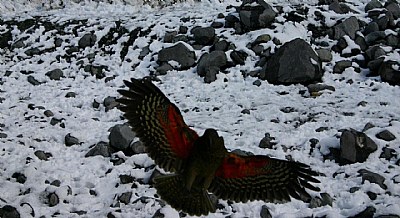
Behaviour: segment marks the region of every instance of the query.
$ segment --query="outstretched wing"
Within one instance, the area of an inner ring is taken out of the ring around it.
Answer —
[[[123,81],[130,90],[117,90],[124,97],[116,100],[122,104],[120,110],[124,112],[124,116],[128,119],[129,123],[140,139],[145,145],[150,156],[159,166],[168,171],[180,171],[184,160],[188,158],[194,142],[198,137],[197,133],[186,125],[178,108],[150,81],[146,79],[139,80],[131,78],[131,81]]]
[[[249,200],[262,200],[272,202],[279,202],[290,201],[290,196],[299,199],[307,201],[311,199],[310,195],[304,190],[307,188],[316,191],[321,190],[308,182],[319,183],[319,181],[313,177],[318,175],[316,172],[311,170],[308,165],[301,163],[275,159],[260,155],[252,156],[241,156],[230,152],[217,171],[214,179],[209,189],[213,193],[220,198],[228,200],[232,200],[238,202],[245,202]]]

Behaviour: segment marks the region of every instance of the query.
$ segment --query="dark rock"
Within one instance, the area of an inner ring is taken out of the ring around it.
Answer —
[[[69,92],[64,96],[67,98],[75,98],[76,97],[76,93],[74,92]]]
[[[230,54],[231,59],[232,59],[235,64],[244,65],[245,63],[245,61],[248,55],[246,52],[242,51],[235,51],[237,50],[233,51]]]
[[[381,66],[382,66],[384,59],[384,57],[379,58],[374,60],[369,61],[367,65],[368,69],[369,67],[370,73],[368,76],[378,76],[380,75],[379,72]]]
[[[260,149],[261,148],[265,148],[272,149],[274,145],[278,144],[275,141],[274,143],[275,137],[271,137],[269,133],[265,133],[265,135],[261,140],[259,144]]]
[[[319,93],[321,91],[326,90],[335,91],[335,88],[333,86],[325,85],[327,84],[323,84],[317,83],[319,84],[311,84],[307,86],[308,91],[312,96],[314,92],[315,93]]]
[[[374,21],[371,22],[365,27],[363,31],[364,35],[367,35],[373,32],[379,31],[379,25]]]
[[[339,3],[339,1],[338,0],[334,0],[329,6],[329,10],[331,10],[339,14],[343,14],[348,13],[351,11],[349,7],[345,4]]]
[[[382,149],[382,153],[380,154],[380,158],[383,158],[389,161],[390,160],[393,158],[397,157],[397,153],[394,149],[386,147],[385,147]]]
[[[7,134],[0,132],[0,138],[7,138],[9,136]]]
[[[181,34],[186,34],[188,30],[188,27],[184,26],[180,26],[179,29],[178,33]]]
[[[391,13],[395,19],[396,19],[400,18],[400,7],[398,1],[397,3],[395,2],[391,2],[384,6],[386,7],[385,8],[390,12],[391,12]]]
[[[48,202],[47,202],[49,206],[49,207],[53,207],[59,204],[59,198],[57,194],[55,193],[50,193],[47,197]]]
[[[119,202],[126,204],[129,204],[130,200],[132,196],[132,192],[124,192],[126,193],[122,193],[119,197],[119,199],[118,197]]]
[[[63,77],[64,77],[63,75],[63,71],[60,69],[55,69],[53,70],[52,70],[46,73],[46,77],[47,76],[52,80],[60,80],[62,76]]]
[[[377,0],[371,0],[365,7],[365,12],[369,12],[367,11],[374,9],[381,8],[384,6]]]
[[[92,107],[96,109],[98,109],[100,107],[100,103],[95,100],[93,100]]]
[[[209,45],[213,43],[215,38],[215,29],[212,27],[194,27],[191,31],[191,32],[193,35],[195,42],[200,45]]]
[[[317,197],[313,197],[310,202],[309,204],[309,208],[317,208],[322,206],[322,199],[320,197],[316,196]]]
[[[340,140],[340,155],[343,160],[346,163],[364,162],[368,157],[371,153],[377,150],[377,146],[375,142],[371,139],[364,133],[356,131],[351,129],[352,130],[345,130],[342,134]]]
[[[374,217],[376,218],[400,218],[400,215],[390,214],[386,214],[388,215],[380,215]]]
[[[167,43],[172,43],[174,38],[178,33],[175,31],[171,31],[173,32],[166,32],[164,38],[164,42]]]
[[[212,51],[216,50],[217,51],[227,51],[230,43],[229,42],[225,40],[222,40],[217,42],[209,49]]]
[[[261,207],[260,216],[262,218],[272,218],[272,216],[269,210],[268,206],[264,205]]]
[[[213,51],[210,53],[206,53],[201,56],[199,62],[198,60],[197,71],[198,75],[203,76],[201,77],[206,77],[207,81],[210,82],[215,81],[216,77],[215,76],[221,69],[222,68],[226,66],[227,62],[227,58],[225,52],[221,51]]]
[[[365,210],[353,216],[348,217],[350,218],[373,218],[376,211],[375,207],[371,206],[368,206]]]
[[[308,43],[301,39],[295,39],[291,41],[286,43],[278,49],[276,53],[272,55],[262,69],[260,73],[260,79],[268,80],[269,83],[276,84],[285,84],[306,83],[310,83],[316,81],[320,81],[322,77],[323,73],[320,60],[317,55]]]
[[[31,48],[27,49],[24,53],[28,56],[31,56],[38,55],[42,52],[41,51],[39,48]]]
[[[75,145],[80,144],[79,139],[78,139],[70,134],[69,132],[65,137],[65,145],[69,147],[73,145]]]
[[[395,47],[399,47],[399,43],[400,41],[399,37],[392,34],[391,34],[387,36],[386,39],[386,43],[388,46]]]
[[[322,62],[329,62],[331,61],[333,57],[331,51],[327,49],[317,49],[316,52]]]
[[[38,150],[34,152],[35,156],[36,156],[41,160],[48,161],[48,158],[52,157],[52,154],[47,152],[45,152],[41,150]]]
[[[0,217],[5,218],[20,218],[20,214],[16,208],[10,205],[6,205],[1,208],[0,209]]]
[[[36,86],[36,85],[40,85],[42,83],[37,80],[31,75],[30,74],[27,78],[28,82],[33,85]]]
[[[79,41],[78,42],[78,46],[81,48],[90,47],[95,45],[97,38],[95,34],[91,33],[86,33],[88,34],[83,35]]]
[[[322,199],[322,203],[321,206],[325,206],[327,205],[332,206],[333,202],[333,198],[327,193],[321,193],[320,195]]]
[[[211,25],[212,28],[216,28],[215,29],[224,27],[224,23],[220,22],[213,22]]]
[[[365,52],[365,54],[368,60],[374,60],[386,54],[385,50],[380,46],[376,45],[377,46],[372,46],[368,48]]]
[[[0,34],[0,49],[10,48],[10,43],[12,40],[12,35],[11,31],[7,31],[4,33]]]
[[[17,182],[23,184],[26,182],[27,178],[23,173],[15,172],[14,174],[13,172],[12,178],[16,179]]]
[[[121,175],[119,176],[121,184],[125,184],[132,183],[136,180],[135,179],[133,176],[129,175]]]
[[[49,184],[55,186],[57,187],[60,187],[61,185],[61,181],[59,180],[54,180],[54,181]]]
[[[195,64],[195,53],[184,44],[180,42],[175,45],[171,47],[165,48],[159,51],[158,58],[158,62],[160,63],[164,63],[170,61],[176,61],[180,64],[180,68],[179,69],[183,70],[189,68]]]
[[[106,75],[104,71],[107,70],[108,70],[108,66],[101,65],[97,66],[91,65],[87,65],[84,67],[84,71],[87,72],[88,72],[93,76],[94,76],[98,79],[102,79],[107,76]]]
[[[339,74],[343,73],[345,69],[351,67],[352,65],[352,61],[346,60],[342,60],[337,62],[336,62],[334,67],[333,69],[333,73],[338,74]]]
[[[85,154],[85,157],[95,156],[100,155],[104,157],[110,157],[111,155],[110,149],[109,148],[108,143],[104,142],[100,141],[102,142],[99,142]]]
[[[118,102],[117,102],[115,97],[114,97],[109,96],[105,98],[103,102],[104,107],[105,105],[105,110],[106,112],[116,107],[117,105],[118,107]]]
[[[371,201],[372,200],[376,200],[377,196],[377,194],[373,192],[368,191],[367,194]]]
[[[380,40],[384,41],[386,37],[386,33],[383,31],[374,31],[376,32],[369,33],[369,34],[365,36],[365,40],[367,45],[371,45],[378,44],[376,43]]]
[[[351,17],[345,20],[341,23],[334,26],[333,29],[333,33],[332,38],[337,40],[346,35],[348,35],[351,39],[355,39],[355,33],[360,29],[359,25],[358,20],[356,17],[352,16]]]
[[[156,72],[157,70],[158,75],[166,75],[168,71],[170,71],[174,69],[169,63],[162,63],[161,66],[156,67]]]
[[[394,61],[388,60],[390,61],[384,61],[381,65],[378,72],[383,82],[387,82],[392,85],[400,85],[400,71],[398,67],[399,66],[399,62],[398,61]],[[397,68],[394,67],[398,66],[397,67]]]
[[[259,80],[255,80],[253,83],[253,85],[260,86],[261,86],[261,81]]]
[[[109,137],[110,145],[118,150],[124,150],[128,148],[129,148],[130,144],[134,139],[136,135],[128,124],[118,124],[111,128]]]
[[[376,135],[377,138],[380,139],[387,141],[391,141],[397,138],[388,130],[384,130],[382,131],[377,134]]]
[[[165,218],[165,215],[161,212],[161,208],[159,209],[158,209],[152,217],[153,218]]]
[[[244,109],[240,112],[243,114],[250,114],[251,113],[249,109]]]
[[[238,11],[239,13],[240,20],[246,30],[255,30],[268,27],[274,20],[277,14],[271,6],[264,1],[260,0],[255,1],[249,0],[251,1],[243,1],[243,2]]]
[[[364,132],[374,127],[375,127],[375,125],[369,122],[364,126],[364,127],[362,131],[363,132]]]
[[[149,46],[144,46],[146,47],[143,47],[139,54],[138,58],[141,60],[143,60],[143,58],[149,54],[150,54],[150,50]]]
[[[358,171],[362,177],[362,181],[364,184],[365,180],[367,180],[371,183],[374,183],[379,185],[382,189],[386,190],[387,188],[387,186],[383,183],[385,182],[385,178],[382,176],[376,173],[374,173],[365,169],[362,169]]]
[[[236,16],[232,14],[230,14],[226,16],[225,19],[225,27],[227,28],[231,28],[235,27],[236,24],[240,22],[240,19]]]
[[[59,119],[53,117],[50,121],[50,124],[53,126],[57,124],[62,122],[63,118]]]
[[[11,45],[11,49],[13,50],[15,49],[22,48],[26,47],[26,45],[24,41],[25,41],[25,38],[23,38],[15,42]]]

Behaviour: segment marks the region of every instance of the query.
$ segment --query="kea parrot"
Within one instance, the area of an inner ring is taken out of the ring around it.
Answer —
[[[215,129],[206,129],[201,137],[184,122],[181,112],[148,78],[136,79],[124,80],[125,85],[130,89],[121,89],[117,91],[123,96],[117,100],[120,104],[120,108],[132,129],[144,144],[148,154],[160,168],[173,173],[154,178],[154,185],[160,197],[178,211],[180,210],[190,215],[205,215],[216,210],[216,205],[211,201],[209,192],[213,193],[217,198],[239,202],[244,202],[256,200],[262,200],[268,202],[283,202],[290,201],[291,197],[305,201],[309,201],[312,197],[306,192],[306,188],[315,191],[320,191],[320,189],[311,184],[321,182],[313,177],[319,175],[307,165],[302,163],[277,159],[262,155],[254,155],[246,156],[230,152],[225,147],[224,140]]]

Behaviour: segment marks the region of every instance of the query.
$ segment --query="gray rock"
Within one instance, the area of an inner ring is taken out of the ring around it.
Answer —
[[[24,41],[25,41],[25,38],[24,38],[22,39],[21,39],[12,44],[11,47],[12,50],[20,48],[24,48],[26,45]]]
[[[264,205],[263,205],[260,212],[260,217],[263,218],[272,218],[272,216],[269,210],[268,206]]]
[[[240,65],[244,65],[245,63],[245,61],[248,55],[246,52],[242,51],[237,51],[235,50],[230,53],[230,56],[234,63]]]
[[[173,68],[170,64],[166,63],[162,63],[161,66],[156,67],[156,72],[157,70],[158,75],[166,75],[168,71],[169,71],[173,70]]]
[[[132,192],[124,192],[126,193],[122,193],[119,197],[118,199],[119,201],[120,202],[125,204],[129,204],[130,202],[130,200],[132,196]]]
[[[85,157],[95,156],[100,155],[104,157],[110,157],[111,155],[110,149],[108,145],[108,143],[104,142],[100,141],[102,142],[99,142],[85,154]]]
[[[399,37],[392,34],[391,34],[387,36],[386,39],[386,43],[388,46],[395,47],[400,47],[399,44],[400,40]]]
[[[351,129],[349,130],[344,130],[340,138],[340,156],[345,163],[349,163],[364,162],[368,157],[371,153],[377,150],[377,144],[364,133]]]
[[[374,31],[376,32],[369,33],[369,34],[365,36],[365,40],[367,44],[367,45],[371,45],[376,44],[377,41],[380,40],[384,40],[386,37],[386,33],[383,31]]]
[[[386,53],[384,49],[380,46],[376,45],[377,46],[372,46],[368,48],[365,52],[365,54],[369,61],[370,60],[374,60],[382,56],[386,55]]]
[[[329,62],[331,61],[333,57],[331,51],[327,49],[317,49],[316,52],[322,62]]]
[[[35,156],[36,156],[41,160],[48,161],[48,158],[52,157],[52,154],[47,152],[45,152],[41,150],[38,150],[34,152]]]
[[[305,83],[309,83],[321,80],[323,74],[320,59],[308,43],[301,39],[295,39],[286,43],[278,49],[276,53],[271,56],[271,57],[263,67],[260,73],[260,79],[266,80],[270,83],[275,84],[286,84]]]
[[[367,35],[373,32],[379,31],[379,26],[377,22],[373,21],[369,23],[368,24],[364,29],[363,31],[364,35]]]
[[[355,39],[356,33],[360,28],[357,17],[352,16],[351,17],[345,20],[341,23],[334,26],[333,29],[333,34],[332,38],[336,40],[337,40],[346,35],[348,35],[351,39]]]
[[[309,204],[309,208],[317,208],[322,206],[322,199],[320,197],[316,196],[317,197],[313,197],[310,202]]]
[[[197,66],[197,72],[201,77],[205,77],[206,82],[210,82],[215,81],[216,77],[216,74],[220,71],[222,67],[226,66],[227,62],[227,58],[225,52],[221,51],[217,50],[219,51],[213,51],[210,53],[206,53],[201,56]]]
[[[392,13],[393,17],[396,19],[400,18],[400,7],[398,1],[397,3],[395,2],[392,2],[388,3],[385,7],[388,11]]]
[[[260,0],[256,0],[258,1],[244,1],[243,3],[238,10],[239,14],[240,20],[246,30],[255,30],[267,27],[273,22],[277,14],[270,5],[266,3],[267,2]]]
[[[379,185],[382,189],[386,190],[387,188],[387,186],[383,183],[385,182],[385,178],[382,176],[376,173],[374,173],[365,169],[362,169],[357,172],[362,176],[362,182],[364,183],[366,180],[370,182],[370,183],[374,183]]]
[[[338,0],[334,0],[329,6],[329,10],[331,10],[339,14],[343,14],[347,13],[351,11],[349,7],[345,4],[341,3],[340,4]]]
[[[69,133],[65,136],[65,145],[69,147],[73,145],[75,145],[80,144],[79,139],[73,136]]]
[[[78,42],[78,46],[81,48],[90,47],[95,45],[97,38],[95,34],[91,33],[86,33],[88,34],[83,35]]]
[[[166,32],[164,38],[164,42],[167,43],[172,43],[174,38],[178,33],[177,31],[172,31],[170,32]]]
[[[240,21],[240,19],[236,16],[232,14],[228,14],[225,18],[225,27],[228,28],[234,28],[236,24],[238,24]]]
[[[136,180],[135,179],[133,176],[129,175],[121,175],[119,176],[121,184],[127,184],[132,183]]]
[[[180,67],[178,70],[182,70],[187,69],[194,65],[195,63],[195,59],[196,59],[194,51],[190,50],[185,44],[181,43],[177,43],[176,45],[160,50],[158,56],[158,61],[160,64],[163,63],[170,61],[175,61],[179,63]]]
[[[400,85],[400,70],[396,69],[395,71],[394,66],[399,66],[399,62],[397,61],[393,61],[389,60],[391,61],[385,61],[380,65],[378,73],[379,73],[383,82],[387,82],[392,85]]]
[[[9,136],[5,133],[0,132],[0,138],[7,138]]]
[[[108,66],[100,65],[96,66],[92,65],[87,65],[84,67],[84,71],[87,72],[89,72],[93,77],[94,75],[97,79],[101,79],[105,77],[106,77],[105,70],[108,70]]]
[[[110,96],[106,97],[103,101],[103,104],[105,108],[105,110],[106,112],[118,106],[119,103],[117,102],[115,97]]]
[[[307,86],[308,91],[310,94],[313,93],[319,93],[321,91],[326,90],[335,91],[335,88],[333,86],[325,85],[327,84],[323,84],[317,83],[319,84],[311,84]]]
[[[6,205],[1,208],[0,209],[0,217],[5,218],[20,218],[20,214],[16,208],[10,205]]]
[[[371,206],[368,206],[366,209],[357,214],[353,216],[347,217],[350,218],[373,218],[376,211],[375,207]]]
[[[222,40],[217,42],[212,46],[213,47],[209,50],[213,51],[214,50],[223,51],[227,51],[230,43],[229,42],[225,40]]]
[[[54,113],[53,112],[49,110],[45,110],[44,113],[44,114],[46,117],[50,117],[54,116]]]
[[[23,184],[26,182],[27,178],[23,173],[16,172],[12,174],[12,178],[16,179],[16,182]]]
[[[369,12],[367,11],[374,9],[381,8],[384,6],[377,0],[371,0],[365,7],[365,12]]]
[[[27,78],[28,82],[33,85],[36,86],[36,85],[40,85],[42,83],[37,80],[31,75],[30,74]]]
[[[24,52],[27,56],[31,56],[38,55],[42,52],[41,51],[40,49],[35,47],[36,48],[30,48],[28,49]]]
[[[131,145],[131,148],[134,154],[137,154],[146,153],[146,147],[143,142],[139,141],[135,141],[137,142],[133,142]]]
[[[374,127],[375,127],[375,125],[369,122],[366,124],[365,125],[362,131],[363,132],[364,132]]]
[[[342,60],[337,62],[336,62],[334,67],[333,69],[333,73],[338,74],[339,74],[343,73],[345,69],[351,67],[352,65],[352,61],[346,60]]]
[[[129,148],[130,144],[134,139],[136,135],[128,124],[118,124],[111,128],[109,137],[110,145],[118,150],[124,150],[128,148]]]
[[[213,43],[215,38],[215,29],[212,27],[194,27],[191,31],[192,34],[196,43],[202,45],[209,45]]]
[[[55,70],[48,71],[45,75],[49,77],[52,80],[60,80],[62,76],[63,77],[64,77],[63,75],[63,71],[60,69],[53,69]]]
[[[333,198],[327,193],[321,193],[320,195],[322,199],[322,203],[321,206],[325,206],[327,205],[332,206],[333,202]]]
[[[380,139],[387,141],[391,141],[396,139],[396,137],[388,130],[384,130],[382,131],[377,134],[376,135],[377,138]]]

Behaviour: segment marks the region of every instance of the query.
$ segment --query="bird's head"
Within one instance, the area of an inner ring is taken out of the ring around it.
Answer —
[[[225,154],[227,151],[224,145],[224,141],[223,137],[218,135],[217,131],[214,129],[206,129],[203,135],[204,136],[201,136],[202,139],[204,144],[201,146],[205,146],[210,153],[213,154],[218,155]]]

